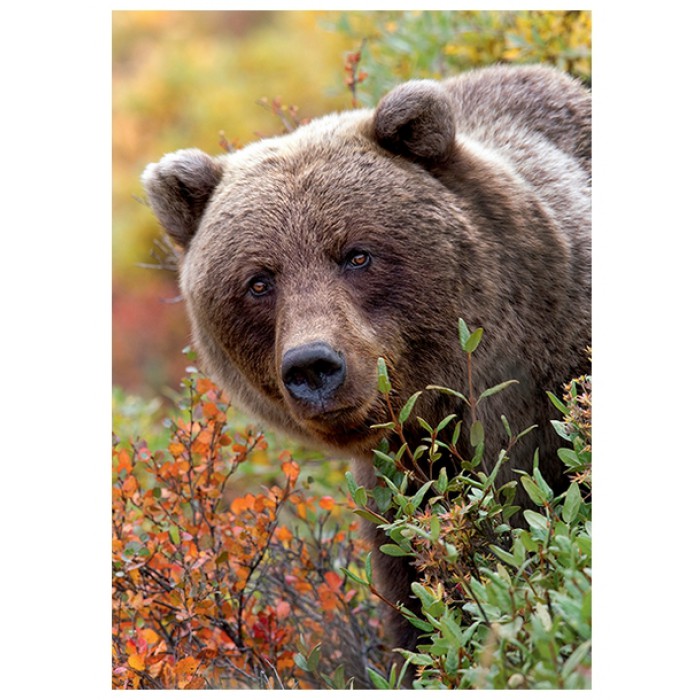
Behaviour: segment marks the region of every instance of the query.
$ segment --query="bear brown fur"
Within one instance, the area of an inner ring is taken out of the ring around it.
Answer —
[[[473,382],[476,393],[508,379],[519,381],[478,407],[486,436],[485,465],[492,465],[503,441],[502,413],[516,430],[539,425],[513,448],[500,479],[513,479],[513,469],[529,469],[537,446],[542,474],[556,490],[566,485],[555,450],[561,445],[548,420],[557,417],[545,395],[586,370],[585,348],[590,342],[590,201],[591,93],[570,77],[547,67],[489,67],[441,82],[412,81],[393,89],[374,110],[355,110],[318,119],[288,135],[266,139],[215,159],[196,149],[178,151],[145,168],[143,181],[149,202],[166,232],[183,248],[179,278],[199,354],[209,372],[244,410],[294,437],[351,457],[358,482],[371,486],[375,478],[371,454],[383,433],[369,426],[387,421],[385,402],[377,390],[377,358],[385,357],[393,385],[392,402],[399,408],[411,394],[433,383],[462,390],[466,385],[466,361],[457,339],[458,317],[486,332],[474,359]],[[416,572],[404,560],[375,552],[374,565],[383,595],[417,609],[409,588]],[[469,421],[464,404],[443,393],[425,390],[413,411],[433,425],[452,412]],[[415,647],[417,631],[395,614],[394,643],[401,647]],[[416,426],[407,426],[408,439],[423,437]],[[385,535],[373,532],[377,548]]]

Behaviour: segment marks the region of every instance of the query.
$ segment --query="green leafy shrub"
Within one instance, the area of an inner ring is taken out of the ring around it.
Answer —
[[[573,478],[565,494],[555,495],[540,473],[536,454],[532,475],[522,474],[519,478],[533,505],[522,513],[527,526],[514,528],[509,522],[519,507],[514,504],[516,481],[497,487],[496,477],[514,443],[530,429],[513,436],[505,416],[502,420],[509,441],[493,466],[483,464],[484,431],[477,419],[468,426],[473,455],[467,460],[456,453],[461,426],[451,414],[434,428],[418,418],[427,435],[419,447],[403,444],[396,453],[376,450],[377,486],[369,495],[349,474],[345,476],[358,513],[385,531],[391,541],[380,549],[390,556],[411,557],[420,577],[411,587],[421,604],[422,618],[403,608],[403,614],[424,634],[417,651],[402,650],[406,661],[402,670],[385,677],[371,674],[376,688],[399,687],[412,669],[414,688],[590,688],[591,658],[591,432],[590,427],[591,377],[586,375],[569,383],[564,401],[550,395],[565,417],[552,426],[573,445],[558,452]],[[458,457],[463,471],[450,478],[443,466],[437,479],[428,480],[416,465],[418,453],[426,455],[433,466],[447,452]],[[386,425],[403,440],[402,427],[415,405],[415,394],[397,414],[389,404],[392,421]],[[472,333],[460,320],[460,336],[469,364],[481,338],[481,328]],[[471,387],[468,396],[442,386],[428,388],[455,394],[472,406],[509,386],[508,381],[473,397]],[[379,362],[379,388],[388,402],[391,384],[383,361]],[[345,573],[356,582],[363,581],[373,592],[371,565],[366,565],[364,579],[349,571]]]

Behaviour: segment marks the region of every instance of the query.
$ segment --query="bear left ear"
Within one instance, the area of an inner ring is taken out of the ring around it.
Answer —
[[[438,82],[429,80],[419,80],[405,83],[390,91],[380,102],[375,112],[374,121],[374,132],[379,145],[399,155],[412,156],[421,160],[444,160],[450,153],[454,145],[456,129],[454,108],[451,97]]]
[[[194,236],[202,216],[214,190],[219,183],[223,174],[223,168],[221,163],[198,149],[185,149],[166,155],[159,162],[148,165],[141,176],[141,180],[148,197],[148,202],[168,235],[179,245],[186,248]]]

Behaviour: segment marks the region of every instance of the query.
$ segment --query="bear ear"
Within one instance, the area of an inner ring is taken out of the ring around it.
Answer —
[[[166,155],[157,163],[152,163],[145,168],[141,180],[148,197],[148,202],[168,236],[185,249],[195,234],[206,206],[223,173],[222,164],[198,149],[185,149]]]
[[[375,137],[380,145],[396,154],[414,157],[421,160],[444,160],[450,153],[454,145],[456,128],[455,121],[455,112],[451,97],[438,82],[427,80],[420,80],[405,83],[392,90],[380,102],[374,115],[374,129]]]

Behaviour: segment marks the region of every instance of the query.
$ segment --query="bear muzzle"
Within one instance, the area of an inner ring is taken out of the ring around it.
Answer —
[[[316,341],[289,349],[283,356],[281,366],[281,375],[283,383],[290,397],[306,409],[314,413],[333,410],[336,396],[345,381],[347,374],[346,362],[342,355],[325,342]]]

